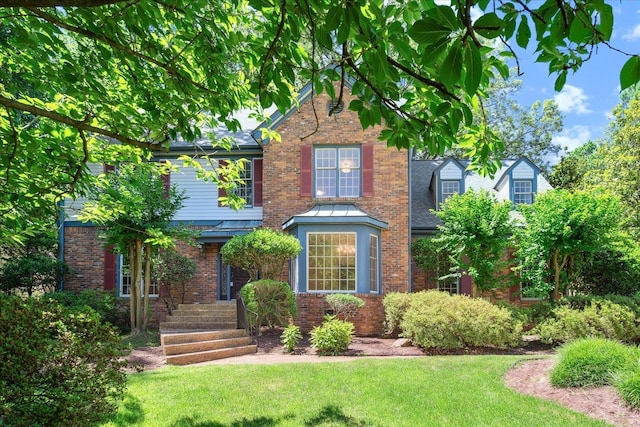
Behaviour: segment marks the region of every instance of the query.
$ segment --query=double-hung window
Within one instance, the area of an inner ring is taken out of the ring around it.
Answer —
[[[515,180],[514,183],[514,189],[513,194],[514,200],[514,204],[529,204],[533,203],[533,199],[532,182],[528,180]]]
[[[460,194],[460,181],[456,180],[444,180],[441,182],[442,196],[442,202],[443,204],[446,200],[448,198],[455,194]]]
[[[130,257],[120,255],[120,271],[118,284],[119,286],[119,296],[124,297],[129,297],[131,294],[131,286],[133,282],[133,279],[131,275],[130,264],[128,258]],[[149,297],[157,297],[159,294],[159,288],[157,284],[152,281],[149,292]],[[141,283],[141,294],[144,290],[144,276]]]
[[[242,181],[237,183],[237,187],[232,190],[231,189],[231,193],[236,195],[245,200],[245,205],[250,207],[253,203],[253,167],[252,169],[253,162],[250,160],[242,163],[243,168],[239,171],[240,178]]]
[[[319,198],[354,197],[361,197],[361,151],[359,147],[316,147],[314,155],[315,189],[315,196]]]

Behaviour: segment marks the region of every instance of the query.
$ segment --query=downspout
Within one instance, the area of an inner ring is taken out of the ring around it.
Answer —
[[[63,292],[64,288],[64,269],[62,264],[64,263],[64,239],[65,223],[64,219],[65,215],[64,210],[64,198],[57,203],[58,207],[58,216],[57,220],[58,234],[58,259],[60,263],[59,270],[59,277],[58,290]]]
[[[412,227],[412,156],[413,147],[408,150],[408,193],[408,236],[409,249],[408,250],[408,288],[408,293],[412,293],[412,264],[411,249]]]

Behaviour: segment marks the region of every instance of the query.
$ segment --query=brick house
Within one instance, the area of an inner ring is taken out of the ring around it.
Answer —
[[[289,282],[297,295],[298,317],[295,321],[305,332],[321,322],[326,309],[324,295],[333,292],[354,293],[366,302],[353,320],[358,335],[378,335],[383,333],[384,312],[381,299],[389,292],[408,292],[438,286],[435,282],[429,283],[418,269],[411,266],[410,239],[433,233],[438,224],[430,211],[450,194],[483,185],[494,189],[500,196],[525,201],[527,188],[530,196],[549,187],[538,169],[526,159],[506,163],[494,180],[484,180],[465,171],[465,164],[452,159],[433,161],[412,161],[409,151],[389,148],[378,137],[380,128],[362,130],[356,113],[345,108],[353,98],[346,90],[344,102],[333,115],[326,114],[335,103],[325,94],[312,96],[311,87],[301,90],[298,105],[284,114],[277,112],[265,123],[258,123],[246,117],[239,117],[244,130],[234,133],[222,129],[215,132],[220,136],[233,136],[239,142],[231,152],[210,153],[219,166],[233,157],[248,159],[245,174],[246,184],[237,191],[248,202],[244,210],[236,211],[219,205],[218,198],[222,195],[214,184],[197,180],[193,169],[185,168],[167,178],[189,197],[174,219],[200,231],[199,248],[180,243],[177,248],[196,262],[197,273],[188,286],[185,302],[202,304],[235,299],[248,277],[240,270],[223,264],[219,249],[234,235],[246,233],[258,227],[271,227],[292,234],[300,240],[303,250],[289,265]],[[64,290],[102,289],[113,290],[123,299],[127,298],[130,281],[125,261],[100,245],[97,227],[79,221],[77,216],[85,199],[65,202],[65,219],[60,230],[61,255],[74,273],[65,278]],[[158,154],[156,160],[175,159],[182,154],[194,153],[193,145],[176,140],[168,153]],[[158,288],[154,288],[153,324],[164,320],[168,313]],[[281,136],[281,143],[261,137],[263,128],[277,130]],[[463,281],[448,291],[466,293],[468,284]],[[94,174],[102,171],[102,165],[92,165]],[[203,140],[198,142],[204,150],[211,142]]]

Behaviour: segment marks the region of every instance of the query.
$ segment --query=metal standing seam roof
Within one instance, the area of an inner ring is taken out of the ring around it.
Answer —
[[[210,229],[204,230],[197,239],[200,243],[219,242],[223,242],[236,235],[244,235],[262,226],[262,220],[224,220]]]
[[[388,229],[388,224],[371,216],[353,204],[317,204],[306,212],[294,216],[284,223],[282,228],[285,230],[290,228],[295,225],[304,224],[367,224],[380,229]]]

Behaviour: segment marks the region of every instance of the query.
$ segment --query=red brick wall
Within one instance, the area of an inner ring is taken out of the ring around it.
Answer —
[[[77,292],[87,289],[103,289],[103,283],[104,261],[103,257],[104,249],[98,239],[98,227],[64,227],[64,260],[71,269],[71,273],[65,278],[64,289]],[[214,303],[217,298],[217,266],[218,244],[205,244],[202,249],[183,242],[178,242],[177,250],[191,259],[196,263],[196,273],[192,280],[188,283],[185,295],[185,303]],[[167,308],[162,298],[153,298],[151,327],[157,327],[160,321],[164,321],[167,315]],[[122,309],[127,310],[129,302],[128,298],[121,298]],[[205,229],[208,227],[192,227],[196,229]]]
[[[384,309],[382,305],[383,296],[379,295],[361,294],[354,294],[365,302],[364,307],[358,310],[355,316],[348,320],[354,323],[356,335],[363,336],[381,336],[384,332]],[[324,316],[330,309],[329,305],[324,300],[326,294],[314,293],[305,293],[301,294],[297,294],[297,301],[298,315],[294,323],[305,333],[309,332],[314,326],[318,326],[322,323]]]
[[[386,222],[389,226],[389,230],[383,230],[381,236],[381,247],[382,275],[381,288],[383,293],[395,291],[408,292],[409,279],[409,206],[408,151],[389,148],[377,139],[381,127],[363,130],[356,114],[346,108],[340,114],[328,117],[326,107],[330,98],[324,94],[314,98],[314,102],[308,101],[276,128],[282,138],[281,142],[270,141],[264,147],[264,162],[263,225],[281,230],[283,223],[293,216],[307,211],[319,202],[327,202],[329,200],[300,195],[300,158],[302,145],[311,146],[318,144],[372,144],[374,156],[374,192],[372,196],[332,199],[339,202],[350,201],[374,218]],[[316,304],[324,296],[299,295],[301,327],[308,328],[322,321],[323,312]],[[357,323],[358,333],[369,335],[382,333],[382,312],[380,303],[373,301],[365,311],[372,313]],[[348,94],[344,100],[345,106],[349,105],[352,97]],[[313,109],[315,105],[317,115],[317,122]],[[372,326],[365,326],[365,322],[370,322]],[[377,297],[370,297],[375,301]]]

